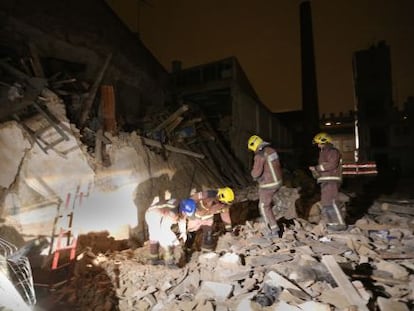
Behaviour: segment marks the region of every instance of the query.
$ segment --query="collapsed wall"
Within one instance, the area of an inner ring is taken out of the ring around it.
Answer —
[[[79,131],[66,119],[65,115],[60,114],[59,118],[67,130],[68,140],[56,146],[54,150],[45,153],[38,144],[32,141],[18,122],[13,121],[2,123],[0,131],[0,139],[2,146],[0,153],[1,186],[3,190],[3,217],[7,223],[18,228],[24,237],[49,236],[52,232],[56,217],[66,210],[74,209],[73,228],[79,233],[86,233],[90,231],[107,231],[118,239],[127,239],[132,228],[143,234],[144,230],[143,214],[155,196],[163,196],[167,190],[175,197],[186,197],[192,188],[199,190],[217,185],[216,181],[194,160],[190,156],[176,153],[169,153],[166,159],[143,144],[142,138],[135,133],[121,133],[118,137],[108,135],[111,143],[106,145],[106,153],[111,162],[110,166],[100,166],[79,139]],[[49,111],[63,111],[63,104],[55,94],[50,92],[46,94]],[[74,202],[73,197],[82,194],[82,201]],[[56,135],[51,128],[49,135]],[[40,121],[35,119],[30,121],[35,123]]]
[[[224,181],[216,179],[220,174],[198,158],[165,149],[164,145],[148,147],[141,135],[145,134],[148,118],[154,117],[150,126],[155,126],[165,117],[161,113],[170,102],[168,87],[168,73],[138,39],[122,23],[105,3],[97,0],[85,2],[77,0],[67,3],[45,0],[34,3],[20,1],[3,1],[0,5],[0,77],[0,89],[0,169],[0,213],[5,223],[14,227],[26,240],[40,235],[49,236],[66,222],[78,233],[105,230],[117,238],[129,238],[131,229],[139,239],[144,239],[143,213],[155,196],[161,196],[168,190],[173,196],[186,197],[192,188],[216,187]],[[101,112],[102,94],[99,89],[104,84],[114,91],[111,115],[112,127],[110,131],[104,127]]]
[[[88,233],[105,231],[113,238],[119,240],[131,238],[141,245],[147,238],[143,214],[155,197],[163,197],[168,191],[173,197],[185,198],[193,189],[197,191],[224,186],[246,186],[250,181],[235,159],[219,142],[219,138],[205,119],[196,114],[196,110],[184,103],[172,101],[168,85],[168,73],[134,35],[129,32],[102,1],[94,0],[87,3],[76,0],[66,4],[48,0],[32,3],[20,1],[3,1],[0,6],[0,107],[0,235],[20,247],[24,242],[41,236],[50,239],[49,255],[53,255],[60,242],[76,250],[77,236]]]
[[[136,127],[136,123],[147,114],[157,111],[170,101],[168,86],[168,73],[146,47],[142,43],[121,21],[104,1],[96,0],[89,1],[75,0],[67,2],[44,0],[34,2],[8,0],[0,2],[0,60],[10,59],[27,72],[33,72],[36,77],[47,78],[49,85],[56,85],[66,80],[61,86],[70,86],[61,91],[60,95],[67,97],[75,104],[76,97],[81,97],[91,90],[90,86],[109,55],[112,56],[108,67],[102,81],[116,87],[117,114],[122,117],[123,126]],[[0,69],[1,82],[15,82],[5,80]],[[78,81],[78,84],[66,84],[71,79]]]

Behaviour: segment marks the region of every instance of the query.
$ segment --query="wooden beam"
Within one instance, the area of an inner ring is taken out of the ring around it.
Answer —
[[[403,252],[402,248],[400,253],[384,251],[378,252],[380,257],[385,260],[398,260],[409,259],[413,259],[414,257],[414,252],[403,253]]]
[[[412,204],[396,204],[384,202],[380,205],[380,209],[383,211],[388,211],[400,214],[414,215],[414,205]]]
[[[165,128],[167,133],[169,134],[181,123],[184,118],[182,117],[177,117],[176,119],[166,126],[166,128]]]
[[[187,150],[178,148],[173,146],[167,145],[163,145],[158,141],[154,140],[141,136],[139,136],[144,144],[146,145],[155,147],[160,148],[164,148],[167,150],[174,152],[179,153],[198,158],[203,159],[205,156],[203,154],[197,153]]]
[[[113,134],[115,133],[117,128],[116,121],[116,107],[114,89],[112,85],[103,85],[101,86],[102,108],[101,106],[102,111],[102,115],[104,130],[109,132]]]
[[[221,182],[222,178],[221,177],[217,172],[217,171],[212,169],[207,161],[201,161],[201,159],[196,158],[195,160],[197,161],[200,166],[204,171],[204,175],[208,174],[212,180],[213,180],[216,182]],[[187,149],[194,151],[195,147],[192,147],[195,145],[189,145],[186,143],[184,143]]]
[[[172,114],[165,120],[155,128],[154,127],[153,132],[158,131],[166,127],[181,115],[189,109],[188,105],[184,105],[182,106]]]
[[[353,305],[358,307],[358,310],[363,311],[369,311],[368,307],[350,281],[336,261],[332,255],[326,255],[322,257],[322,263],[324,263],[330,273],[337,284],[342,290],[342,292],[348,301],[351,307]]]
[[[29,42],[29,47],[31,55],[31,63],[33,71],[36,77],[44,78],[45,76],[44,72],[40,59],[37,47],[36,46],[33,42]]]
[[[103,131],[101,127],[100,129],[98,129],[97,133],[95,136],[95,158],[96,162],[100,165],[102,164],[102,142],[101,138],[103,134]]]
[[[88,96],[82,106],[80,114],[79,121],[80,128],[83,128],[88,117],[91,109],[98,89],[104,76],[105,72],[109,65],[109,63],[112,57],[112,54],[109,54],[106,58],[104,64],[101,69],[94,83],[88,93]]]
[[[210,134],[213,137],[218,149],[223,157],[223,161],[225,161],[227,166],[232,169],[232,173],[237,180],[239,185],[244,186],[248,186],[249,182],[242,168],[238,165],[237,160],[231,152],[231,148],[226,148],[218,135],[209,122],[205,115],[203,118],[206,121],[202,123],[207,129]]]

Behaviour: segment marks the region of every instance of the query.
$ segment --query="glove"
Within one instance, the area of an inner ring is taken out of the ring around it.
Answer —
[[[187,240],[187,233],[185,232],[181,233],[180,234],[179,239],[180,239],[185,243]]]
[[[310,166],[309,169],[311,171],[313,178],[317,179],[318,178],[320,177],[319,173],[314,166]]]
[[[233,237],[235,237],[239,235],[239,230],[240,230],[239,226],[237,226],[233,228],[232,227],[231,225],[227,225],[229,226],[225,226],[225,230],[227,234],[228,233]]]

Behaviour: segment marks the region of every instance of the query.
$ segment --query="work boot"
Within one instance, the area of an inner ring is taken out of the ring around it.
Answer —
[[[328,230],[337,231],[341,231],[346,230],[347,226],[343,220],[342,214],[339,210],[336,205],[332,205],[328,206],[324,206],[321,211],[322,219],[325,223]]]
[[[192,253],[192,249],[195,239],[196,236],[196,232],[188,232],[187,235],[187,241],[185,242],[184,249],[186,260],[186,262],[189,262],[191,258]]]
[[[276,224],[272,226],[269,226],[268,233],[267,232],[266,237],[271,238],[279,238],[280,229],[278,225]]]
[[[212,226],[202,226],[202,241],[201,250],[207,252],[213,251],[214,247],[213,230]]]
[[[165,248],[164,258],[165,264],[168,268],[177,268],[177,266],[175,262],[174,255],[174,247],[172,246],[168,246],[170,247]]]
[[[195,240],[196,234],[196,232],[187,232],[187,239],[184,245],[186,250],[187,250],[187,249],[191,251]]]
[[[159,257],[159,243],[151,243],[150,241],[149,248],[149,263],[152,265],[160,265],[162,262]]]

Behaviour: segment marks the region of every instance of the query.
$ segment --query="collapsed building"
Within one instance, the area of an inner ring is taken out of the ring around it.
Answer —
[[[345,238],[336,235],[330,236],[315,224],[318,220],[317,196],[309,198],[302,211],[299,207],[301,198],[295,186],[308,181],[306,176],[293,175],[287,179],[275,203],[284,232],[280,240],[270,241],[262,237],[263,225],[247,221],[259,216],[249,207],[256,204],[257,194],[247,174],[250,160],[245,144],[249,135],[256,133],[277,142],[280,149],[289,150],[292,140],[289,133],[259,101],[236,59],[232,58],[190,69],[174,71],[172,77],[102,1],[74,2],[65,3],[45,0],[42,4],[19,1],[3,1],[0,6],[2,18],[0,33],[0,89],[1,193],[1,248],[13,250],[12,244],[22,248],[11,253],[29,256],[36,290],[54,297],[53,307],[45,303],[44,308],[70,308],[112,310],[249,310],[254,303],[266,308],[278,299],[279,309],[300,306],[300,310],[358,305],[363,311],[367,304],[404,306],[412,300],[412,291],[406,289],[414,282],[407,271],[412,264],[387,263],[384,258],[401,259],[394,253],[379,253],[364,236],[384,230],[397,239],[401,248],[410,245],[412,223],[396,217],[381,219],[386,225],[367,219]],[[235,229],[234,236],[224,235],[218,238],[216,252],[202,255],[195,251],[189,262],[176,270],[147,266],[145,242],[147,237],[143,214],[155,197],[163,197],[167,192],[178,198],[187,197],[192,191],[225,186],[234,187],[237,197],[232,213]],[[386,277],[376,275],[375,281],[385,283],[390,294],[379,300],[377,292],[366,293],[358,282],[359,294],[355,292],[340,303],[320,296],[324,290],[332,289],[332,295],[353,288],[342,276],[332,256],[341,262],[367,263],[371,257],[380,271],[391,269],[396,282],[390,283]],[[286,269],[291,264],[310,264],[304,275],[294,276],[297,271]],[[28,279],[25,262],[17,261],[17,266]],[[36,302],[36,294],[26,290],[28,301]],[[40,237],[48,241],[29,244]],[[48,246],[31,253],[43,243]],[[388,242],[381,249],[392,248]],[[395,230],[402,225],[404,231]]]
[[[181,101],[173,100],[167,73],[138,39],[126,29],[105,4],[98,2],[83,7],[85,14],[93,11],[102,18],[101,24],[86,23],[82,29],[71,28],[69,32],[61,26],[61,7],[53,2],[49,5],[54,14],[45,15],[37,8],[10,2],[3,4],[4,23],[2,29],[2,99],[3,141],[8,177],[2,182],[3,190],[15,185],[14,194],[4,193],[6,210],[12,209],[17,213],[40,206],[49,205],[64,207],[65,201],[82,196],[83,204],[93,201],[94,192],[101,188],[101,193],[117,193],[113,199],[96,196],[100,202],[90,204],[102,208],[100,213],[107,208],[120,217],[118,204],[131,211],[118,224],[137,225],[137,204],[145,209],[156,194],[169,189],[177,198],[187,196],[192,188],[212,187],[224,184],[246,186],[248,180],[238,161],[224,144],[218,144],[220,137],[194,107]],[[115,229],[116,225],[102,224],[99,229]],[[98,35],[104,24],[108,30],[103,37]],[[207,161],[199,161],[207,158],[201,151],[210,152]],[[49,31],[49,25],[55,25],[54,34]],[[219,158],[222,163],[215,163],[214,158]],[[79,7],[73,3],[73,11]],[[26,10],[32,11],[29,17]]]

